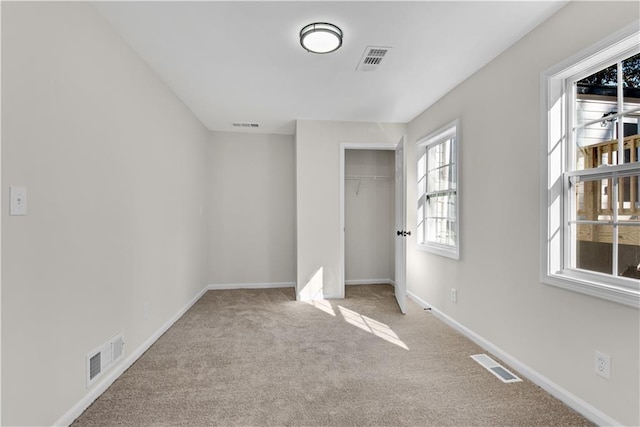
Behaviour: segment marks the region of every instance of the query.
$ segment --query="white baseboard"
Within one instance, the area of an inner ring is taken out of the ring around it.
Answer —
[[[345,285],[362,285],[381,284],[385,284],[394,285],[394,281],[390,279],[386,278],[388,279],[371,279],[349,280],[345,280]]]
[[[407,292],[407,295],[418,304],[431,310],[434,315],[458,331],[471,340],[509,365],[525,377],[571,408],[599,426],[621,426],[622,424],[607,415],[601,411],[550,380],[474,332],[447,315],[416,295],[411,292]]]
[[[221,284],[210,284],[207,286],[207,290],[223,290],[246,289],[259,289],[282,288],[290,288],[295,287],[295,282],[272,282],[270,283],[243,283]]]
[[[121,375],[146,351],[188,310],[205,294],[208,289],[206,287],[190,301],[164,324],[151,336],[127,357],[109,371],[106,372],[106,376],[100,381],[77,403],[58,420],[54,424],[54,426],[68,426],[78,417]]]

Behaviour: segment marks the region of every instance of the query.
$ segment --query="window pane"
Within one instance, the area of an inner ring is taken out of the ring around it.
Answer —
[[[640,213],[640,203],[639,199],[640,191],[640,174],[634,174],[634,175],[623,177],[618,179],[618,221],[631,221],[636,222]]]
[[[638,199],[639,195],[639,187],[638,183],[640,179],[640,175],[635,175],[624,177],[618,179],[618,202],[617,207],[619,216],[618,221],[633,220],[637,217],[640,210],[640,204]]]
[[[640,224],[640,219],[638,212],[640,209],[636,208],[635,212],[630,212],[626,215],[619,215],[620,224],[618,228],[618,274],[625,277],[640,279],[640,270],[637,269],[640,267]],[[631,196],[635,193],[637,196],[638,186],[638,175],[627,178],[632,189]]]
[[[577,177],[572,177],[572,187],[575,188],[575,197],[574,204],[571,208],[575,215],[576,220],[598,221],[611,220],[611,213],[609,204],[611,199],[609,196],[611,179],[594,179],[582,178],[579,182]]]
[[[636,118],[640,112],[640,53],[639,53],[622,61],[623,73],[623,83],[624,87],[623,92],[623,99],[624,103],[623,112],[628,113],[633,112]],[[638,134],[637,121],[633,124],[629,125],[625,122],[625,135]],[[632,134],[634,126],[636,131]]]
[[[625,88],[640,88],[640,52],[622,61],[623,67],[623,79]]]
[[[619,119],[623,121],[623,127],[622,131],[626,143],[634,136],[638,135],[638,126],[640,114],[640,109],[636,108],[635,112],[631,111],[626,114]],[[617,122],[614,134],[616,140],[620,134],[620,130],[618,127]],[[640,91],[640,89],[637,90]]]
[[[434,217],[455,219],[456,210],[455,209],[456,197],[455,193],[443,193],[445,194],[434,195],[430,197],[427,203],[427,213],[428,217]]]
[[[619,275],[622,276],[636,279],[640,279],[640,227],[638,226],[633,227],[630,226],[626,227],[621,227],[621,233],[628,233],[624,229],[629,229],[629,236],[633,232],[635,244],[629,245],[620,243],[618,247],[618,258],[619,256],[618,269]]]
[[[577,93],[588,93],[599,94],[601,95],[610,93],[608,90],[617,88],[617,64],[612,65],[578,81],[577,88],[584,88]]]
[[[448,238],[449,237],[447,245],[454,246],[457,238],[456,236],[456,232],[457,224],[455,220],[451,220],[449,222],[448,220],[449,230]]]
[[[608,139],[614,139],[615,117],[611,117],[618,113],[617,74],[617,65],[614,65],[595,73],[577,82],[575,86],[576,94],[576,102],[575,127],[582,127],[589,123],[602,119],[602,123],[596,125],[603,128],[600,133],[609,132],[607,137],[596,136],[599,140],[598,142]],[[588,141],[584,141],[578,146],[586,146]],[[595,127],[591,133],[596,133]]]
[[[574,135],[576,150],[576,170],[595,168],[604,164],[613,164],[614,157],[611,153],[611,147],[608,142],[617,140],[618,134],[618,100],[617,81],[618,77],[617,64],[613,64],[577,82],[575,86],[576,95],[575,116],[575,131]],[[603,152],[606,158],[599,157]]]
[[[583,220],[592,221],[603,220],[601,216],[603,209],[606,210],[608,201],[607,196],[608,180],[581,178],[572,176],[571,181],[572,186],[575,190],[575,198],[572,202],[571,210],[575,213],[575,220]]]
[[[580,128],[576,129],[575,133],[576,151],[576,170],[590,169],[609,164],[616,164],[617,158],[617,141],[616,120],[609,121],[608,119],[604,119],[603,121]]]
[[[605,224],[575,224],[571,226],[572,234],[571,232],[572,240],[575,244],[575,263],[574,268],[608,274],[612,273],[613,252],[612,245],[613,226]]]
[[[454,221],[442,218],[429,218],[427,221],[427,241],[450,246],[455,246],[455,236],[451,229],[455,230],[455,225]]]
[[[575,200],[576,218],[578,220],[587,220],[585,202],[586,193],[585,195],[585,186],[588,187],[588,191],[590,191],[590,196],[593,194],[590,190],[592,186],[592,183],[585,184],[584,182],[579,182],[576,184],[574,184],[576,195],[575,194],[576,202]]]
[[[425,221],[427,222],[426,235],[426,241],[435,242],[436,240],[436,236],[438,233],[438,220],[431,218],[429,218]]]
[[[603,179],[598,181],[597,204],[598,208],[597,213],[597,217],[594,219],[602,220],[606,220],[610,219],[611,205],[611,199],[610,195],[612,187],[612,179]]]
[[[431,170],[436,169],[445,165],[451,163],[451,147],[452,149],[451,139],[450,139],[429,147],[428,152],[428,169]]]
[[[624,121],[624,137],[639,134],[640,102],[640,53],[628,58],[622,61],[623,75],[623,111],[625,114]]]
[[[624,140],[624,163],[636,162],[638,161],[637,150],[639,144],[640,146],[640,138],[626,137]]]
[[[438,169],[430,171],[428,173],[427,192],[432,192],[446,190],[455,188],[455,166],[445,166]]]

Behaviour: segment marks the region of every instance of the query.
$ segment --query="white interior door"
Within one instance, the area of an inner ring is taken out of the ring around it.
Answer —
[[[406,281],[405,283],[406,235],[411,232],[405,231],[405,209],[406,203],[404,165],[404,138],[398,144],[395,151],[395,224],[396,228],[395,247],[395,296],[402,313],[406,314]]]

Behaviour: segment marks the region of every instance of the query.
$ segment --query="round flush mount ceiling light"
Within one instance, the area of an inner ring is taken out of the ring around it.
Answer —
[[[335,51],[341,47],[343,36],[342,30],[338,27],[329,23],[312,23],[302,28],[300,32],[300,42],[303,48],[309,52],[320,54],[325,54]]]

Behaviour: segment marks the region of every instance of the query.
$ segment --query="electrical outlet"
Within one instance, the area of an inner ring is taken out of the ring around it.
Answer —
[[[27,215],[27,192],[26,187],[16,187],[12,186],[10,189],[10,216],[22,216]]]
[[[595,352],[594,371],[595,373],[605,378],[610,379],[611,367],[611,358],[610,356],[597,351]]]
[[[149,304],[148,302],[143,304],[143,319],[148,319],[149,315]]]
[[[457,303],[457,290],[455,288],[451,288],[451,302]]]

